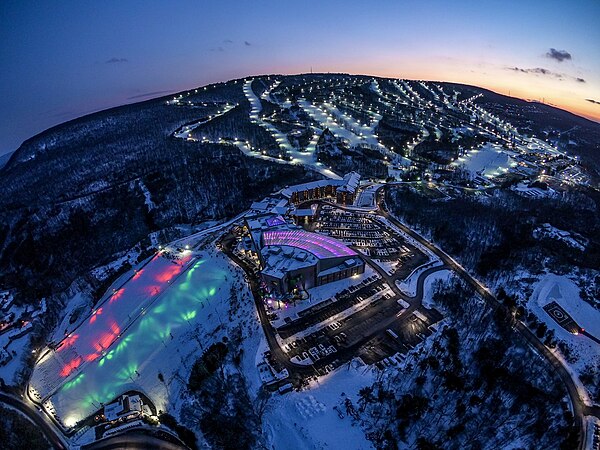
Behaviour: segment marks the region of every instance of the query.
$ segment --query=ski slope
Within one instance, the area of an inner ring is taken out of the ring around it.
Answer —
[[[507,173],[511,167],[515,167],[517,164],[508,151],[497,145],[487,143],[480,148],[471,150],[464,156],[460,157],[452,163],[453,166],[460,167],[462,166],[474,175],[476,174],[491,178]]]
[[[56,346],[56,350],[48,350],[37,363],[29,387],[30,396],[39,402],[67,428],[99,410],[102,406],[128,390],[136,390],[145,393],[159,409],[166,410],[168,402],[168,387],[157,378],[160,372],[167,381],[183,366],[189,371],[193,360],[187,355],[200,352],[213,341],[204,342],[206,334],[213,331],[226,316],[231,286],[238,275],[232,263],[221,255],[213,253],[194,253],[186,250],[181,258],[174,261],[158,254],[140,271],[104,300],[81,325]]]

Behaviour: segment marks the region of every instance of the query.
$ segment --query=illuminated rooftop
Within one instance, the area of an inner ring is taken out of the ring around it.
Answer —
[[[263,246],[289,246],[301,249],[311,253],[320,259],[339,257],[347,257],[356,256],[356,252],[351,249],[341,242],[328,236],[307,232],[303,230],[271,230],[263,232]]]

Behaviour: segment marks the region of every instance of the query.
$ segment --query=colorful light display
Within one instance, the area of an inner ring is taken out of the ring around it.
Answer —
[[[43,360],[36,367],[31,384],[44,398],[48,395],[60,418],[81,420],[125,391],[138,388],[149,381],[155,382],[157,371],[167,371],[164,365],[169,363],[163,352],[173,353],[172,340],[182,331],[189,328],[203,314],[204,308],[226,280],[226,272],[216,264],[204,264],[206,260],[200,260],[187,264],[192,258],[188,257],[174,262],[164,258],[156,258],[121,288],[115,292],[120,301],[111,303],[114,294],[88,317],[77,330],[62,341],[54,355]],[[148,286],[154,288],[162,284],[159,295],[154,302],[148,298]]]
[[[356,256],[356,252],[351,249],[341,242],[328,236],[308,232],[301,230],[273,230],[263,232],[263,241],[265,246],[289,246],[301,249],[311,253],[320,259],[339,257],[347,257]]]

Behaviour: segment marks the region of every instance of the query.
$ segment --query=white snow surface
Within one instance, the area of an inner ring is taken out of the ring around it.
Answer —
[[[536,314],[540,311],[539,318],[547,322],[549,326],[552,324],[557,325],[555,321],[541,308],[550,302],[555,301],[570,314],[577,323],[591,334],[600,338],[600,311],[599,311],[586,302],[580,299],[578,286],[571,280],[567,277],[550,273],[543,277],[540,281],[535,284],[534,291],[529,302],[528,306],[533,309],[537,309]],[[578,340],[583,337],[577,336]],[[547,321],[543,316],[544,314],[547,318]],[[572,336],[570,332],[566,334]]]
[[[344,401],[348,396],[356,407],[360,388],[372,385],[375,377],[372,369],[353,363],[343,366],[312,384],[308,390],[300,392],[291,392],[279,397],[273,398],[270,407],[265,416],[263,430],[267,438],[269,448],[280,450],[312,450],[316,449],[345,450],[360,450],[373,448],[358,424],[353,424],[352,419],[345,415]],[[333,407],[338,406],[345,416],[342,420]]]
[[[431,268],[436,267],[443,265],[443,264],[439,259],[437,260],[431,261],[418,267],[414,269],[411,273],[405,280],[401,281],[397,280],[396,283],[399,289],[400,289],[407,295],[414,297],[416,294],[418,284],[418,280],[421,274],[425,271]]]
[[[423,298],[422,303],[426,308],[431,308],[438,307],[433,300],[434,286],[437,281],[447,282],[452,278],[453,272],[447,269],[444,269],[431,274],[425,279],[424,286]]]
[[[554,320],[548,314],[542,307],[554,300],[582,327],[596,337],[600,337],[600,312],[584,301],[579,296],[579,289],[575,283],[567,277],[550,273],[544,276],[541,280],[534,284],[534,290],[526,306],[542,321],[546,324],[549,330],[554,330],[556,338],[567,343],[570,349],[573,358],[567,361],[558,348],[554,352],[559,356],[568,370],[574,375],[573,379],[578,385],[579,390],[583,393],[582,397],[589,402],[588,393],[578,378],[584,370],[587,365],[600,366],[600,345],[583,335],[574,335],[563,328]]]
[[[49,411],[55,411],[59,419],[68,426],[94,412],[126,390],[138,390],[148,395],[158,409],[166,410],[181,388],[181,380],[186,380],[196,357],[227,330],[223,326],[217,336],[213,331],[222,324],[229,324],[227,317],[230,301],[230,291],[233,283],[242,284],[242,272],[213,247],[211,251],[190,255],[184,259],[182,267],[158,255],[144,268],[144,272],[128,281],[113,302],[114,295],[104,304],[102,313],[91,314],[73,334],[74,341],[55,352],[51,351],[38,362],[30,385],[43,397],[48,396],[50,401],[45,404]],[[158,380],[159,372],[163,375],[165,382]]]
[[[9,385],[13,384],[17,381],[15,377],[24,365],[24,359],[26,350],[29,346],[30,334],[26,334],[18,339],[3,341],[2,345],[5,350],[12,355],[12,359],[2,366],[0,366],[0,377]],[[14,351],[16,355],[11,354]]]
[[[508,172],[510,168],[516,166],[516,161],[511,157],[510,152],[495,144],[487,143],[480,148],[469,151],[466,156],[460,157],[451,164],[455,166],[460,166],[464,165],[466,169],[474,174],[480,174],[489,178],[504,174]]]

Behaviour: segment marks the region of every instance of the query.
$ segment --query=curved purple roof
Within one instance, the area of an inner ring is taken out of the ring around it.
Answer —
[[[263,232],[263,242],[264,246],[288,246],[295,247],[310,252],[318,258],[323,259],[335,257],[346,257],[355,256],[358,254],[343,243],[331,237],[319,234],[307,232],[302,230],[271,230]]]

